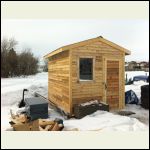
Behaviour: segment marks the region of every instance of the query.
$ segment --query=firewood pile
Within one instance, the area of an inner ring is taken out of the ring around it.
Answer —
[[[97,111],[98,110],[110,111],[109,110],[109,105],[105,103],[100,102],[97,100],[93,100],[95,101],[91,101],[79,104],[75,104],[74,107],[74,112],[75,118],[80,119],[86,116],[87,115],[89,115]]]
[[[25,114],[20,114],[18,115],[13,115],[10,119],[11,121],[9,122],[12,127],[13,127],[14,131],[60,131],[64,128],[63,121],[63,120],[56,118],[55,120],[43,119],[38,119],[31,121],[30,120]]]

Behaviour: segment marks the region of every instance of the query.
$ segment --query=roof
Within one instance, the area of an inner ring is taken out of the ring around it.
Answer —
[[[82,46],[93,43],[99,41],[100,41],[113,47],[125,53],[125,55],[130,55],[131,53],[132,52],[128,50],[110,41],[106,39],[101,36],[94,38],[83,41],[68,45],[61,47],[44,56],[45,59],[50,57],[63,51],[68,50],[72,48],[74,48]]]

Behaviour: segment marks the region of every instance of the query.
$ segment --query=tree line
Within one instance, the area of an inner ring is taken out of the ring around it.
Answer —
[[[24,49],[22,52],[18,53],[16,52],[15,48],[18,43],[15,39],[11,38],[12,39],[2,39],[1,44],[1,77],[7,77],[24,76],[36,74],[38,71],[38,61],[39,61],[37,57],[35,57],[29,48]]]

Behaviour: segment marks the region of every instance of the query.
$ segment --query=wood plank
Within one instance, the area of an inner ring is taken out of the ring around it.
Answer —
[[[105,99],[104,82],[106,79],[108,82],[108,88],[109,90],[114,89],[112,90],[118,91],[118,89],[121,89],[121,94],[119,95],[119,99],[123,99],[123,92],[124,88],[122,82],[124,82],[122,77],[123,71],[122,67],[124,67],[122,62],[120,63],[120,60],[124,59],[124,53],[120,51],[119,51],[113,47],[102,42],[96,42],[91,44],[89,43],[88,45],[71,49],[68,53],[64,54],[58,55],[57,56],[52,58],[51,64],[49,68],[49,71],[51,74],[49,78],[49,84],[56,86],[48,93],[52,94],[54,91],[54,98],[58,91],[59,93],[59,100],[61,96],[62,98],[63,92],[65,96],[69,95],[69,100],[70,106],[74,103],[74,98],[81,98],[85,100],[84,98],[91,98],[94,96],[100,96],[104,98],[102,99]],[[79,65],[78,61],[79,57],[94,57],[95,59],[95,67],[93,67],[94,77],[94,82],[79,82],[79,77],[78,72],[79,68],[78,65]],[[106,66],[109,70],[108,73],[112,75],[106,77],[105,72],[105,65],[103,57],[110,59],[110,63]],[[112,96],[116,96],[117,93],[112,91],[113,92],[109,92]],[[58,101],[59,105],[63,106],[63,99],[60,103],[58,99]],[[115,58],[116,60],[118,59],[120,64],[119,67],[118,68],[118,64],[115,60],[114,62]],[[119,102],[119,107],[123,105],[122,102]],[[64,86],[65,90],[62,90]],[[72,110],[71,107],[70,107],[70,111]],[[119,81],[119,86],[118,84]]]
[[[120,107],[119,106],[119,99],[120,101],[119,96],[119,61],[111,60],[107,60],[107,85],[108,86],[107,91],[107,102],[108,102],[111,109],[114,108]]]
[[[53,102],[59,107],[60,107],[64,110],[66,110],[66,112],[70,112],[69,101],[70,97],[69,96],[69,77],[70,76],[69,73],[70,69],[68,68],[70,67],[69,64],[70,63],[69,56],[69,52],[62,53],[56,56],[53,56],[50,60],[48,69],[49,73],[48,81],[49,85],[49,89],[48,93],[49,95],[49,99]]]

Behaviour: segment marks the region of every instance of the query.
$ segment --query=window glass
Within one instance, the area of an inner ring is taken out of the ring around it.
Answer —
[[[93,80],[93,59],[91,58],[80,58],[80,72],[79,70],[80,76],[80,80]]]

